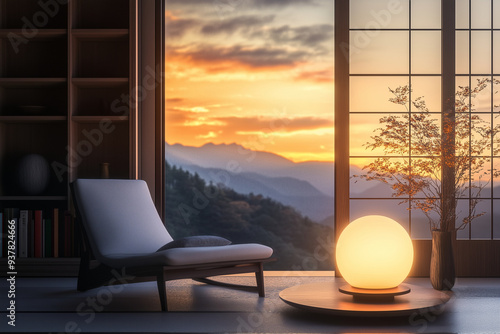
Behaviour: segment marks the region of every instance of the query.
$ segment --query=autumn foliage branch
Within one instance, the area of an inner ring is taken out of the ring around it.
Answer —
[[[431,229],[444,230],[463,229],[475,219],[481,216],[485,212],[477,212],[476,207],[481,197],[481,192],[491,182],[490,177],[494,178],[500,176],[500,171],[491,167],[491,156],[496,156],[500,150],[500,125],[495,125],[474,113],[475,109],[474,101],[482,91],[491,86],[499,84],[499,80],[479,79],[473,89],[461,85],[456,93],[453,121],[443,126],[435,114],[430,113],[423,96],[410,100],[411,88],[407,85],[388,90],[394,95],[390,102],[404,106],[407,113],[386,116],[379,119],[381,127],[374,130],[376,134],[364,145],[367,150],[383,149],[385,156],[376,159],[364,167],[366,174],[354,176],[369,181],[379,181],[390,185],[393,191],[392,196],[402,198],[402,203],[411,203],[410,209],[420,209],[428,219]],[[451,213],[443,211],[442,170],[443,164],[453,167],[455,180],[454,185],[454,204],[451,208],[456,211],[458,198],[468,198],[469,206],[464,218],[453,226],[443,221]],[[451,144],[446,140],[452,136]],[[390,156],[408,157],[402,159]]]

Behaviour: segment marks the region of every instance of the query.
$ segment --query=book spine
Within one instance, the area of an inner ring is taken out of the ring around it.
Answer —
[[[21,210],[20,212],[19,225],[19,233],[18,238],[19,246],[18,244],[19,250],[18,257],[20,257],[24,258],[28,257],[28,211],[26,210]]]
[[[41,257],[43,258],[47,257],[45,255],[45,235],[46,231],[45,227],[46,223],[46,219],[42,219],[41,238]]]
[[[34,252],[34,214],[33,210],[29,210],[28,213],[28,256],[31,257],[35,257]]]
[[[43,257],[42,256],[42,211],[40,210],[36,210],[35,212],[34,225],[34,257],[39,258]]]
[[[44,230],[44,257],[52,257],[52,221],[50,218],[46,218],[48,219],[45,219]]]

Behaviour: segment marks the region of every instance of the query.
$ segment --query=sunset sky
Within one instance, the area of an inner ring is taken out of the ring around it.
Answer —
[[[333,0],[283,0],[279,1],[257,0],[167,0],[166,25],[166,141],[170,144],[180,143],[191,146],[201,146],[206,143],[237,143],[251,149],[273,152],[297,162],[309,160],[333,161],[333,121],[334,117],[333,58]]]
[[[166,141],[171,144],[179,143],[191,146],[201,146],[206,143],[237,143],[251,149],[273,152],[297,162],[309,160],[333,161],[334,108],[333,57],[333,0],[166,0]],[[433,76],[441,71],[441,31],[419,30],[411,31],[411,44],[408,31],[381,30],[368,34],[364,31],[352,31],[350,37],[355,50],[350,57],[350,73],[355,74],[408,74],[411,62],[411,72],[420,76],[414,76],[411,82],[414,98],[423,96],[431,112],[440,112],[440,76]],[[405,107],[388,102],[392,95],[389,90],[409,83],[409,76],[353,76],[350,81],[350,156],[370,156],[384,154],[379,151],[367,151],[364,146],[379,124],[380,113],[405,112]],[[357,0],[351,2],[351,28],[363,28],[375,24],[384,29],[409,28],[409,2],[403,1],[384,22],[377,13],[388,12],[388,1]],[[431,29],[440,27],[440,1],[434,0],[412,1],[412,28]],[[491,31],[472,31],[472,71],[478,73],[487,73],[491,70],[490,49]],[[468,31],[459,31],[457,35],[457,73],[468,73]],[[484,28],[491,25],[483,19],[491,16],[489,1],[482,1],[482,5],[474,6],[471,15],[472,28]],[[457,27],[468,27],[468,1],[457,4]],[[475,99],[476,111],[487,111],[492,90],[488,89]],[[500,53],[500,34],[494,33],[493,54]],[[466,78],[457,78],[457,85],[468,85]],[[500,61],[493,61],[496,74],[500,68]],[[494,13],[500,23],[500,11]],[[356,164],[367,162],[358,159]]]

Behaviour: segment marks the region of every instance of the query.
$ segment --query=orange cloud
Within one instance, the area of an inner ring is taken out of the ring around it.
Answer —
[[[184,101],[184,99],[182,98],[166,98],[165,102],[166,101],[168,103],[179,103]]]
[[[318,83],[332,83],[333,81],[333,68],[327,68],[329,69],[314,71],[303,71],[298,74],[295,78],[295,80],[303,80],[312,81]]]
[[[167,21],[174,21],[179,19],[179,17],[175,16],[171,11],[167,10],[165,12],[165,17]]]

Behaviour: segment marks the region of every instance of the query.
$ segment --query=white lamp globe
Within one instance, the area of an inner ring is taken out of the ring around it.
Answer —
[[[336,261],[338,269],[344,278],[352,287],[366,289],[385,289],[394,288],[404,281],[409,273],[413,263],[413,247],[412,242],[406,230],[398,223],[390,218],[378,215],[371,215],[354,220],[343,230],[338,240],[336,248]]]

